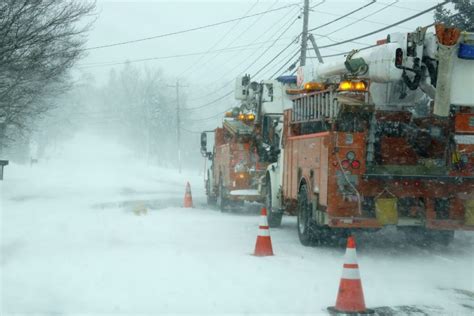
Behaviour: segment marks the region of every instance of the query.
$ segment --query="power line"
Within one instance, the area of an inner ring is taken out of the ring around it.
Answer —
[[[227,44],[228,45],[223,48],[228,48],[232,43],[237,41],[238,40],[244,35],[248,34],[247,32],[257,23],[265,16],[261,15],[263,16],[260,16],[256,19],[243,31],[236,37],[235,37],[233,41]],[[200,68],[212,61],[218,56],[219,56],[221,52],[217,52],[213,57],[204,62],[200,64]],[[268,10],[272,9],[279,1],[280,0],[276,0],[266,9]],[[212,95],[214,92],[211,93],[206,95],[202,97],[196,98],[194,99],[201,99],[209,95]],[[255,41],[251,42],[254,43]]]
[[[358,36],[345,40],[335,43],[322,46],[319,47],[320,49],[325,48],[332,47],[340,45],[347,43],[363,38],[376,34],[398,25],[404,23],[417,17],[425,14],[429,12],[450,2],[451,1],[445,1],[441,3],[429,8],[409,17],[384,27],[368,33]]]
[[[387,9],[400,1],[398,0],[393,1],[395,2],[390,3],[379,9],[361,18],[360,18],[355,21],[341,27],[335,30],[330,32],[331,33],[326,34],[326,36],[329,35],[333,34],[339,31],[355,24],[361,21],[382,11]]]
[[[203,108],[213,104],[225,98],[233,93],[233,91],[230,92],[212,101],[199,106],[193,107],[188,107],[182,110],[194,110]]]
[[[203,96],[193,99],[196,100],[201,99],[210,95],[212,95],[219,91],[223,90],[232,83],[236,79],[233,79],[228,81],[223,85],[219,88]],[[292,15],[289,20],[282,25],[278,30],[271,35],[271,37],[275,36],[281,30],[289,23],[294,24],[299,13]],[[273,45],[274,48],[274,43],[266,49],[264,53],[259,56],[244,70],[239,73],[244,73],[254,65]],[[215,82],[219,82],[229,73],[231,73],[240,67],[242,63],[237,63],[233,68],[229,70],[222,76],[218,78]],[[272,29],[278,24],[274,24],[266,30],[265,30],[264,34],[268,33]],[[260,42],[263,44],[258,47],[262,48],[264,43],[275,41],[273,38],[271,41]],[[245,59],[246,60],[254,56],[257,50]],[[280,34],[279,39],[277,37],[277,41],[283,39],[282,34]]]
[[[352,50],[348,51],[332,54],[324,55],[320,57],[327,58],[339,56],[341,56],[349,54]],[[372,48],[378,46],[377,44],[373,44],[375,45],[371,45],[367,46],[357,49],[357,51],[360,51]],[[308,57],[311,59],[317,59],[317,57]]]
[[[243,17],[237,20],[235,25],[231,26],[227,32],[222,36],[209,48],[207,52],[209,53],[213,49],[219,45],[235,28],[242,20],[242,19],[250,13],[255,7],[259,2],[259,0],[257,0],[250,8],[250,9],[246,11]],[[186,69],[180,73],[177,77],[180,77],[198,64],[205,56],[206,55],[203,55],[199,58]]]
[[[300,49],[296,50],[288,60],[277,70],[274,74],[269,77],[272,78],[273,78],[285,68],[298,54],[300,51],[298,50]],[[298,59],[296,62],[297,63]]]
[[[362,10],[375,3],[376,1],[377,0],[373,0],[373,1],[343,15],[324,24],[318,26],[307,31],[311,31],[322,28],[333,23],[338,21],[355,13]],[[284,68],[287,64],[291,62],[291,60],[298,55],[298,51],[296,51],[289,60],[274,73],[270,78],[272,78]],[[312,7],[310,8],[313,8],[325,2],[323,1]],[[296,60],[296,64],[298,62],[299,58]],[[331,38],[327,37],[328,39],[332,40]],[[322,36],[324,35],[320,35],[318,36]]]
[[[331,21],[308,30],[310,32],[319,29],[336,22],[353,14],[359,11],[364,9],[373,4],[376,3],[376,0],[371,0],[373,1],[360,7]]]
[[[216,118],[222,115],[228,111],[232,109],[232,107],[229,108],[222,112],[220,112],[211,116],[203,118],[193,119],[189,119],[186,121],[191,122],[197,122],[206,121],[211,119]],[[233,92],[232,90],[231,94]]]
[[[138,59],[127,60],[121,62],[117,61],[113,62],[100,62],[84,64],[79,64],[78,67],[82,69],[91,68],[101,67],[105,67],[119,65],[130,63],[142,62],[149,61],[158,60],[179,58],[193,56],[201,55],[205,55],[209,53],[220,52],[218,53],[227,52],[234,52],[248,50],[252,50],[256,48],[249,48],[249,47],[258,45],[264,43],[272,42],[273,40],[270,41],[265,41],[257,43],[231,47],[223,49],[220,49],[212,51],[205,51],[192,53],[180,54],[164,56],[160,56]],[[278,40],[284,40],[282,38]]]
[[[324,11],[318,10],[314,10],[315,12],[326,15],[338,17],[338,18],[343,16],[340,15],[335,13]],[[380,25],[387,25],[387,23],[371,20],[367,19],[363,19],[363,21],[373,24]],[[346,18],[352,20],[357,20],[357,18],[343,15]],[[416,12],[421,12],[418,10],[413,10]],[[379,4],[378,2],[375,3]],[[394,7],[396,7],[395,4]]]
[[[323,0],[318,3],[308,8],[310,9],[310,10],[323,4],[327,1],[325,0]]]
[[[282,50],[275,56],[256,72],[253,76],[257,75],[262,71],[283,53],[286,49],[290,47],[293,43],[292,41],[289,45]],[[214,100],[201,106],[193,108],[188,108],[185,110],[192,109],[199,109],[215,103],[223,99],[233,93],[235,91],[229,91],[229,92],[222,96],[217,99]],[[193,122],[202,121],[214,118],[222,114],[222,113],[217,114],[219,115],[214,115],[210,117],[198,119],[194,119],[188,120]],[[249,66],[244,72],[248,70]],[[260,56],[259,55],[258,59],[262,57]],[[225,113],[225,112],[226,111],[222,112]]]
[[[329,35],[325,35],[316,33],[311,33],[314,35],[318,36],[318,38],[326,38],[330,41],[334,43],[337,43],[343,39],[327,36]],[[371,44],[363,42],[355,41],[349,41],[352,43],[360,45],[371,45]],[[308,49],[311,50],[312,50],[312,48]],[[319,47],[320,49],[323,47]]]
[[[200,134],[203,132],[201,131],[196,131],[190,130],[184,127],[182,127],[182,124],[180,127],[182,130],[192,134]]]
[[[149,37],[126,41],[109,44],[90,47],[84,50],[92,50],[113,47],[118,46],[140,42],[147,41],[155,39],[167,37],[180,34],[187,33],[203,29],[210,28],[246,19],[266,14],[296,6],[299,4],[294,3],[292,4],[273,9],[264,11],[250,15],[245,16],[223,21],[201,26],[173,32],[158,35]]]
[[[402,9],[416,12],[420,12],[419,10],[403,6],[397,5],[392,6],[398,8]],[[377,4],[384,5],[388,3],[384,2],[379,2],[381,1],[377,2]]]
[[[223,99],[233,93],[233,91],[229,91],[229,92],[222,96],[212,101],[199,106],[190,108],[186,108],[186,110],[191,110],[200,109],[206,107],[215,103]],[[255,73],[251,76],[253,77],[257,75],[267,67],[276,59],[287,49],[294,43],[292,42],[283,49],[275,56],[268,62]],[[245,73],[251,67],[255,64],[255,62],[259,60],[264,54],[262,54],[248,66],[242,73]],[[282,34],[284,34],[285,30]],[[290,26],[292,25],[291,23]]]
[[[272,48],[276,41],[284,35],[293,25],[297,20],[296,18],[292,23],[290,23],[287,27],[271,45],[265,50],[264,51],[259,57],[244,70],[240,73],[244,73],[248,70],[264,55]],[[272,62],[294,43],[294,41],[292,41],[284,48],[272,59],[258,72],[252,75],[252,76],[256,76],[259,72]]]

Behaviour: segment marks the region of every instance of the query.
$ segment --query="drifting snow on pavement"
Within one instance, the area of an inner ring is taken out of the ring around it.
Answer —
[[[275,256],[262,258],[251,255],[255,245],[259,220],[259,205],[247,205],[241,210],[231,213],[223,213],[206,207],[202,179],[198,172],[183,172],[182,176],[171,170],[132,162],[130,153],[110,144],[104,150],[102,142],[88,147],[90,152],[77,152],[83,142],[94,143],[93,139],[78,139],[56,159],[33,166],[10,165],[6,172],[2,188],[1,231],[1,315],[23,315],[32,313],[36,315],[69,314],[94,315],[142,315],[166,313],[209,314],[326,314],[326,307],[334,305],[342,269],[344,249],[331,247],[313,248],[303,247],[298,241],[295,217],[284,217],[281,228],[270,230]],[[388,315],[469,314],[474,310],[474,283],[473,234],[459,233],[449,248],[422,249],[410,245],[393,230],[387,229],[378,233],[357,235],[358,257],[366,305]],[[185,183],[189,180],[191,184],[195,209],[182,209]],[[132,210],[140,203],[148,211],[138,217]]]

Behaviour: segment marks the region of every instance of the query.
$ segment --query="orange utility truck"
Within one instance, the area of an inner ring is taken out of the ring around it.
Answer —
[[[246,201],[254,201],[258,202],[262,201],[258,190],[259,180],[262,175],[265,171],[265,167],[258,162],[258,156],[255,149],[251,146],[252,132],[252,122],[255,118],[254,114],[247,114],[236,113],[236,115],[224,118],[222,126],[211,131],[214,135],[214,144],[212,152],[207,152],[207,135],[211,132],[203,132],[201,135],[201,152],[210,162],[205,179],[206,192],[207,196],[208,204],[213,204],[217,203],[221,210],[225,211],[234,206],[242,205]]]
[[[354,230],[376,230],[388,225],[393,225],[406,232],[410,240],[426,242],[434,240],[446,244],[452,240],[455,230],[474,230],[474,95],[472,89],[474,74],[474,35],[437,25],[435,35],[421,28],[411,33],[393,33],[375,47],[362,51],[352,51],[343,60],[320,64],[315,68],[301,68],[298,73],[301,88],[287,90],[293,100],[292,106],[284,111],[283,128],[281,138],[281,154],[277,163],[267,169],[267,178],[278,179],[267,185],[274,192],[272,206],[296,215],[299,239],[303,245],[320,244],[335,236],[345,235]]]
[[[235,99],[240,101],[240,105],[231,111],[226,113],[222,126],[212,131],[202,132],[201,137],[201,152],[210,162],[205,179],[206,192],[209,204],[217,203],[222,211],[232,206],[242,205],[244,201],[263,202],[267,200],[264,180],[268,165],[276,161],[279,153],[281,129],[283,125],[283,108],[291,105],[291,101],[286,93],[286,88],[295,87],[296,77],[281,77],[274,80],[266,80],[259,82],[251,81],[249,74],[236,78]],[[207,136],[210,132],[214,132],[214,144],[212,152],[207,152]],[[281,221],[281,212],[269,215],[270,220],[275,217]]]

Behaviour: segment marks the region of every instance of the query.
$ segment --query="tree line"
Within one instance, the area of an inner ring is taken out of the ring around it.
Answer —
[[[54,98],[63,93],[70,87],[68,71],[82,55],[87,32],[90,27],[91,23],[84,23],[84,18],[93,13],[95,6],[94,2],[84,1],[58,0],[2,0],[0,4],[0,149],[30,130],[34,120],[55,106]]]

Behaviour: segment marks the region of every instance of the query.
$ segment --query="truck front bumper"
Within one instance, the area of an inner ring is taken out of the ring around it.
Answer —
[[[252,201],[259,202],[263,201],[262,195],[261,195],[257,189],[243,189],[239,190],[232,190],[230,191],[228,196],[230,200],[243,201]]]

